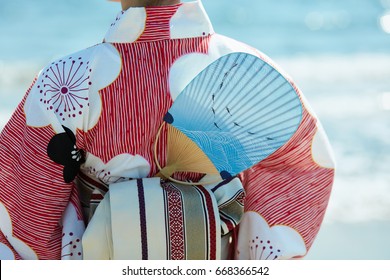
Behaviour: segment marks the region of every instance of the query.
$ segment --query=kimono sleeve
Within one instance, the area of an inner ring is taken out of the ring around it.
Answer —
[[[65,88],[59,91],[55,88],[59,83],[55,80],[49,82],[52,78],[46,72],[47,67],[36,79],[0,134],[0,258],[29,259],[61,259],[61,253],[63,228],[61,223],[65,209],[72,204],[75,212],[80,213],[77,203],[77,193],[73,181],[82,162],[82,152],[78,147],[82,141],[76,140],[76,132],[71,119],[67,120],[60,119],[51,101],[59,94],[64,94]],[[76,219],[81,219],[79,214]]]
[[[30,259],[82,259],[81,240],[84,229],[84,224],[79,202],[77,189],[74,180],[84,160],[88,145],[85,135],[87,131],[96,125],[101,114],[102,106],[99,91],[114,81],[121,71],[121,60],[118,51],[110,44],[99,44],[54,61],[42,70],[0,135],[0,229],[2,233],[0,237],[0,251],[3,247],[10,256],[9,248],[18,254],[15,258]]]
[[[267,158],[251,169],[246,171],[240,176],[246,191],[245,212],[240,225],[235,255],[235,259],[287,259],[303,257],[309,250],[320,228],[327,206],[330,195],[334,177],[334,162],[331,149],[326,135],[320,123],[302,94],[295,85],[291,82],[300,98],[303,106],[303,118],[297,131],[287,143]]]

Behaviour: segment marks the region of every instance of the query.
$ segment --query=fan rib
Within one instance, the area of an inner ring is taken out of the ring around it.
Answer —
[[[278,122],[273,124],[266,127],[262,127],[259,131],[257,131],[255,135],[259,135],[259,137],[261,137],[263,136],[265,132],[269,134],[269,131],[274,128],[277,127],[279,127],[285,123],[292,123],[290,122],[294,121],[295,130],[294,128],[291,132],[292,135],[294,132],[299,127],[300,121],[300,119],[296,118],[290,118],[288,119],[284,119]],[[266,136],[268,137],[272,137],[272,135],[270,136]],[[244,143],[244,141],[241,142]],[[299,119],[299,123],[298,121]],[[284,131],[286,131],[285,129]]]
[[[239,101],[235,104],[238,108],[239,106],[239,105],[248,103],[248,101],[252,100],[250,93],[253,93],[257,87],[267,79],[271,73],[271,71],[270,71],[257,83],[254,86],[244,93],[241,90],[240,95],[244,97],[238,100]],[[265,89],[267,87],[263,87],[263,89],[255,91],[259,92]],[[264,64],[265,67],[268,64]]]
[[[283,87],[286,84],[280,84],[276,89],[269,93],[263,98],[257,102],[252,102],[255,103],[251,107],[247,108],[241,116],[241,118],[245,119],[248,114],[253,115],[253,110],[252,110],[257,104],[262,103],[267,99],[270,97],[274,97],[276,98],[272,100],[265,104],[260,108],[256,109],[256,113],[261,111],[265,109],[263,108],[268,108],[269,111],[273,111],[273,109],[271,106],[272,104],[281,99],[286,98],[285,94],[286,95],[293,89],[291,89],[283,94],[279,96],[278,96],[275,94],[274,93]],[[257,95],[260,96],[260,95],[261,94]],[[297,95],[296,98],[298,98]],[[295,98],[294,96],[293,100]]]
[[[262,115],[257,117],[258,118],[264,118],[268,116],[270,116],[266,119],[265,119],[260,123],[253,124],[253,125],[248,127],[248,130],[251,131],[254,126],[260,126],[264,124],[266,122],[268,122],[273,119],[276,119],[282,115],[300,106],[300,104],[296,105],[292,102],[297,100],[296,99],[294,96],[292,99],[286,101],[282,104],[275,108],[272,108],[272,114],[269,113],[271,112],[267,112]],[[274,114],[279,110],[283,108],[287,108],[284,111],[276,115]],[[287,119],[291,121],[291,117]],[[291,106],[286,106],[286,105],[290,105]]]
[[[174,120],[168,127],[167,169],[171,169],[175,171],[190,171],[204,173],[210,173],[212,168],[215,173],[226,171],[234,175],[246,169],[260,161],[284,145],[291,137],[298,128],[302,118],[302,105],[298,95],[286,78],[270,65],[261,59],[250,54],[240,53],[233,53],[222,57],[208,65],[203,71],[196,76],[177,98],[169,111]],[[207,164],[211,166],[204,169]]]
[[[173,126],[168,125],[168,139],[167,162],[167,166],[175,166],[174,171],[186,171],[193,172],[215,174],[219,174],[212,163],[204,153],[190,138],[180,131]],[[173,174],[169,174],[170,176]]]
[[[233,94],[238,86],[244,84],[244,88],[243,86],[240,91],[242,91],[251,83],[246,83],[243,81],[244,77],[248,76],[249,69],[253,68],[256,61],[255,59],[251,59],[253,60],[249,66],[247,67],[246,71],[240,71],[239,72],[240,68],[236,68],[236,70],[234,74],[231,78],[229,82],[233,80],[235,81],[239,81],[241,82],[236,82],[232,88],[230,88],[230,90],[224,94],[225,96],[225,100],[224,100],[226,104],[230,104],[230,103],[236,96],[236,94]],[[248,81],[252,81],[256,74],[255,72],[253,75],[247,78]],[[244,56],[244,59],[239,63],[243,64],[248,58],[248,56]],[[240,72],[241,76],[237,78],[236,77],[237,73],[238,75]],[[265,65],[265,63],[262,64]]]

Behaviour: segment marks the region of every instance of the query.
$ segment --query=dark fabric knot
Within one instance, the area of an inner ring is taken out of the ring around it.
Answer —
[[[73,132],[67,127],[63,126],[65,132],[57,134],[53,136],[48,145],[47,150],[47,154],[51,160],[55,162],[64,166],[63,173],[64,182],[69,183],[73,181],[77,175],[80,169],[80,167],[85,161],[85,154],[83,150],[77,148],[76,143],[76,138]]]

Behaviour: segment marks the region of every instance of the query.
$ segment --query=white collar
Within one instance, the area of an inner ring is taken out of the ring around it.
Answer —
[[[129,43],[145,41],[153,41],[167,39],[174,39],[189,38],[207,36],[214,33],[213,27],[201,1],[201,0],[190,2],[173,5],[153,7],[132,7],[125,11],[120,12],[112,24],[105,37],[104,41],[114,43]]]

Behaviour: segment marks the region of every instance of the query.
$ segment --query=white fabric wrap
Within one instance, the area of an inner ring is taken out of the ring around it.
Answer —
[[[202,186],[187,186],[165,182],[161,183],[160,178],[147,178],[118,183],[110,185],[110,190],[98,207],[84,234],[82,242],[84,258],[101,260],[112,259],[120,260],[129,259],[137,260],[148,259],[219,259],[227,257],[229,248],[228,233],[238,224],[243,212],[242,200],[244,192],[240,181],[236,178],[216,185]],[[221,242],[223,242],[223,253],[221,249]],[[237,213],[229,213],[233,210]],[[223,215],[220,210],[224,209]],[[226,210],[230,208],[230,212]]]

